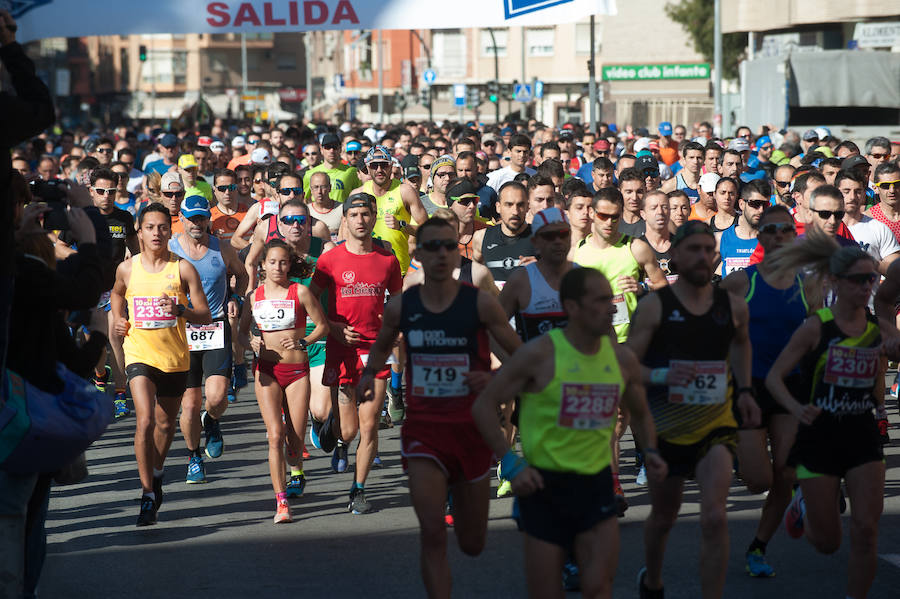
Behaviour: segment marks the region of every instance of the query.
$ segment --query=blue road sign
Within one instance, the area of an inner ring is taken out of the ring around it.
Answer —
[[[534,98],[539,99],[543,98],[543,91],[544,83],[539,80],[535,80],[534,85]]]
[[[466,102],[466,84],[453,84],[454,96],[454,105],[458,107],[465,106]]]
[[[518,83],[514,87],[514,97],[515,101],[522,102],[530,102],[532,99],[532,92],[531,85]]]
[[[431,69],[426,69],[423,74],[423,78],[426,83],[431,84],[436,80],[437,75],[435,70]]]

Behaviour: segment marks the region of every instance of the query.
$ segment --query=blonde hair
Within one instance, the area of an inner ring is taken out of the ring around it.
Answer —
[[[161,174],[155,171],[146,175],[146,184],[145,186],[147,194],[151,201],[159,201],[161,198]]]
[[[457,228],[459,224],[459,220],[457,216],[451,209],[444,207],[438,207],[435,211],[430,217],[450,222],[454,228]]]

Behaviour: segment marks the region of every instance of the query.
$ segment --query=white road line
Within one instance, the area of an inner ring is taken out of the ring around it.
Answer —
[[[882,554],[878,556],[899,569],[900,567],[900,554]]]

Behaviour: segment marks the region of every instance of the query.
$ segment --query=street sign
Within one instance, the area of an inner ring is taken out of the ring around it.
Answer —
[[[532,99],[532,92],[531,85],[525,84],[515,84],[514,89],[514,100],[520,102],[530,102]]]
[[[426,69],[423,74],[423,78],[426,83],[430,85],[436,80],[437,74],[434,69]]]
[[[339,90],[343,89],[344,85],[344,79],[343,74],[337,72],[334,76],[334,85],[335,89]]]
[[[534,80],[534,99],[540,99],[543,97],[543,93],[544,83],[539,80]]]
[[[458,107],[465,106],[466,102],[466,84],[453,84],[454,96],[454,105]]]

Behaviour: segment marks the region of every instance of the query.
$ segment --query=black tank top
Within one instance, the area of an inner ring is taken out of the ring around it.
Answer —
[[[658,252],[655,248],[647,239],[646,234],[638,238],[647,243],[653,252],[660,268],[667,277],[678,274],[677,273],[671,260],[669,252]]]
[[[713,232],[719,232],[724,231],[734,226],[738,223],[738,215],[736,214],[732,223],[723,228],[719,228],[715,223],[715,218],[710,219],[709,225]]]
[[[461,257],[461,263],[459,276],[458,281],[469,284],[474,286],[472,271],[472,260],[465,257]]]
[[[484,263],[489,269],[495,280],[501,287],[507,281],[513,270],[519,267],[519,256],[535,256],[535,250],[531,242],[531,225],[527,225],[525,229],[518,235],[514,237],[506,236],[502,231],[502,225],[498,224],[486,229],[481,250]]]

